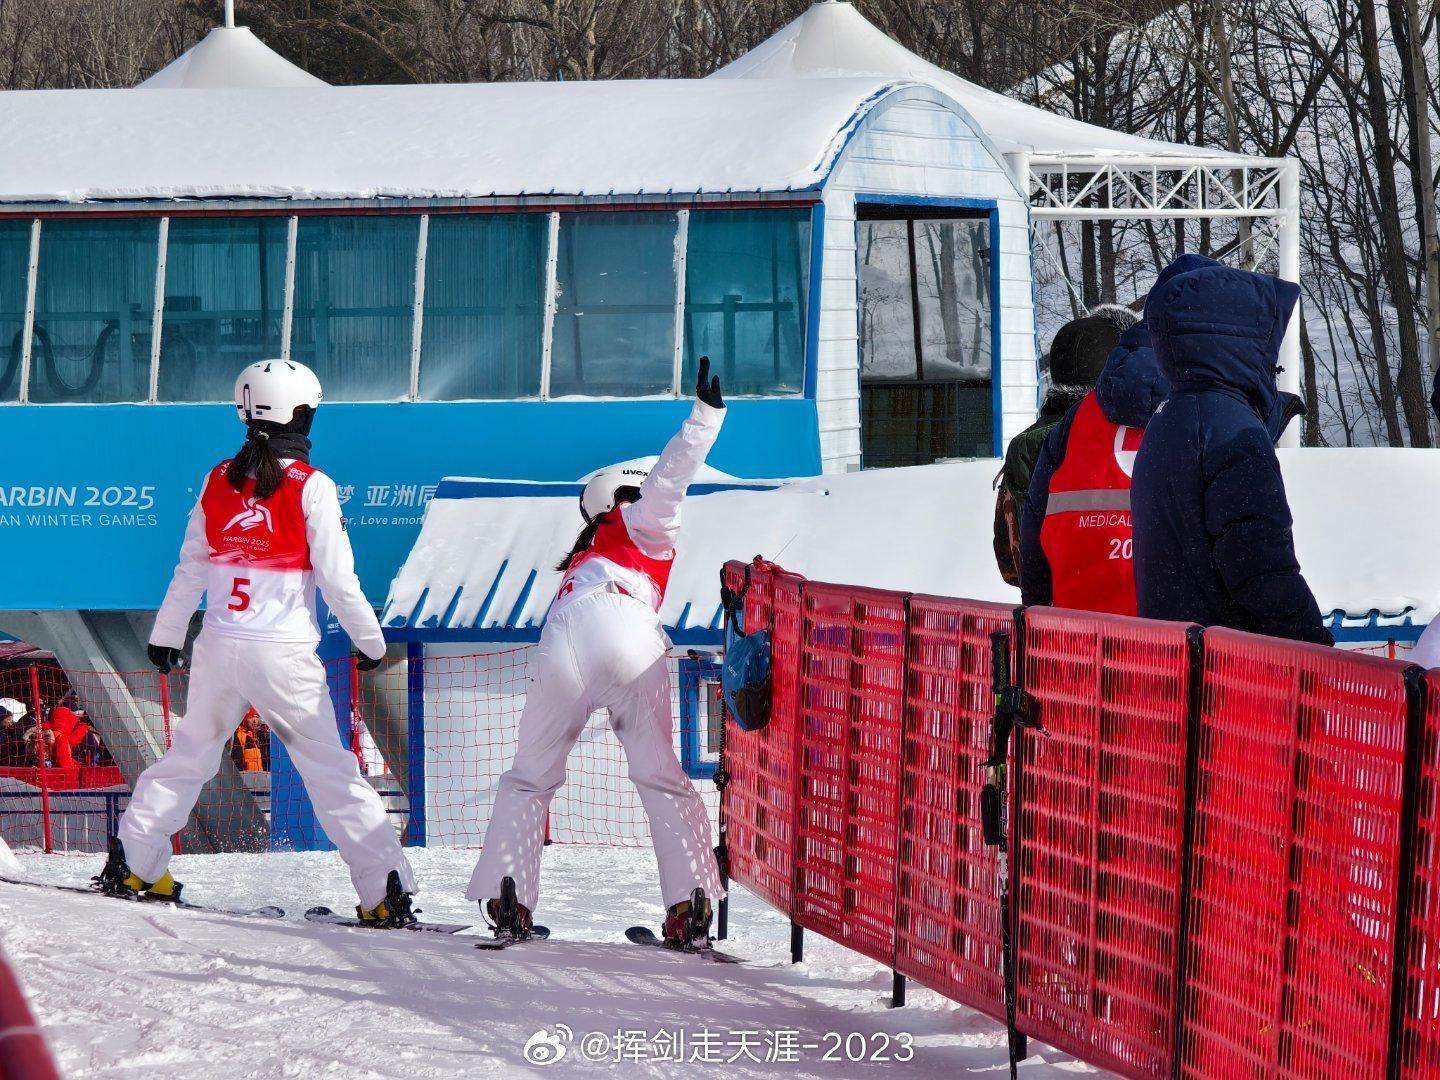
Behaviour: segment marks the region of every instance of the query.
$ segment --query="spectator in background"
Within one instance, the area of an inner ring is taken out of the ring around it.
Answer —
[[[55,736],[53,731],[32,725],[25,734],[25,759],[24,764],[28,767],[54,767],[53,749],[55,742]]]
[[[1106,307],[1063,325],[1055,335],[1048,356],[1049,385],[1037,421],[1010,441],[997,485],[993,548],[999,570],[1006,583],[1021,587],[1020,516],[1033,471],[1048,434],[1093,388],[1109,353],[1118,344],[1120,332],[1135,319],[1126,309]]]
[[[1122,332],[1092,391],[1051,430],[1040,453],[1023,508],[1021,521],[1022,595],[1026,605],[1048,605],[1131,616],[1136,614],[1130,489],[1135,457],[1148,421],[1171,389],[1155,358],[1146,321],[1135,317],[1129,308],[1113,309]],[[1156,280],[1156,289],[1178,273],[1219,264],[1201,256],[1185,255],[1161,271]]]
[[[67,705],[61,704],[52,709],[45,726],[53,735],[52,752],[54,763],[57,768],[72,768],[77,766],[74,749],[84,738],[89,726],[83,722],[79,714]]]
[[[236,769],[243,772],[257,772],[266,771],[268,766],[261,748],[258,713],[252,708],[247,711],[236,730],[231,747],[231,758]]]
[[[1277,360],[1283,335],[1300,295],[1297,284],[1217,265],[1179,273],[1149,294],[1146,311],[1153,349],[1173,391],[1148,426],[1135,466],[1132,490],[1138,613],[1145,617],[1228,627],[1283,638],[1328,644],[1333,642],[1295,556],[1291,515],[1274,445],[1289,422],[1303,411],[1299,399],[1276,389]]]
[[[0,767],[24,767],[34,763],[33,758],[26,760],[31,748],[25,737],[34,722],[25,720],[28,709],[24,704],[13,698],[0,698]]]

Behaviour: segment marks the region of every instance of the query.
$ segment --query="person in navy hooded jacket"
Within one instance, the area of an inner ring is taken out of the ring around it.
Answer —
[[[1294,553],[1291,515],[1274,445],[1289,422],[1303,411],[1299,399],[1276,388],[1279,347],[1299,296],[1299,286],[1280,279],[1216,265],[1180,273],[1151,291],[1145,310],[1152,346],[1172,392],[1150,420],[1135,464],[1132,498],[1138,613],[1143,617],[1221,626],[1293,640],[1333,643]]]
[[[1132,463],[1144,429],[1171,389],[1155,358],[1146,321],[1123,309],[1118,342],[1107,358],[1089,402],[1081,401],[1051,430],[1038,457],[1022,509],[1020,537],[1022,598],[1025,605],[1050,605],[1130,615],[1135,615],[1132,526],[1129,508]],[[1159,272],[1155,289],[1182,272],[1221,264],[1200,255],[1184,255]],[[1078,421],[1081,438],[1071,439]]]

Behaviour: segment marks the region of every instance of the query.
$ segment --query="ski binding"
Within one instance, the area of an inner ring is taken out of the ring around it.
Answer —
[[[540,925],[535,925],[530,928],[529,937],[516,937],[505,935],[492,938],[481,939],[475,943],[475,948],[487,951],[499,951],[515,945],[525,944],[532,941],[542,941],[548,939],[550,931],[547,927]]]
[[[660,948],[679,953],[700,956],[718,963],[741,964],[745,962],[742,958],[715,949],[709,945],[701,946],[672,944],[657,936],[650,928],[642,926],[633,926],[625,931],[626,939],[635,944]]]
[[[328,907],[318,906],[307,910],[304,916],[307,921],[327,925],[350,927],[366,929],[397,929],[363,921],[357,917],[338,914]],[[452,935],[471,928],[471,924],[448,924],[419,921],[399,928],[411,931]]]

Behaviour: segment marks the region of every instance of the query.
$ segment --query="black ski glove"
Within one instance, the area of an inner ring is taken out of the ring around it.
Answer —
[[[180,649],[148,644],[147,649],[147,655],[150,661],[160,673],[167,674],[173,669],[182,669],[185,665],[185,657]]]
[[[355,653],[355,664],[358,671],[363,672],[369,672],[379,667],[384,658],[372,658],[357,650]]]
[[[714,408],[721,409],[726,408],[722,397],[720,380],[718,376],[711,378],[710,373],[710,362],[708,356],[702,356],[699,360],[699,368],[696,391],[697,398],[702,402]]]

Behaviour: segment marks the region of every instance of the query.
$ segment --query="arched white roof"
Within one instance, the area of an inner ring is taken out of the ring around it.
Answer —
[[[8,148],[0,179],[0,202],[44,203],[107,200],[258,198],[317,199],[712,195],[806,191],[822,186],[849,136],[881,99],[925,90],[874,77],[779,82],[768,80],[680,80],[172,90],[53,90],[0,92],[0,144]]]
[[[1095,157],[1206,157],[1231,158],[1236,155],[1112,131],[1016,101],[964,79],[907,50],[864,18],[847,0],[822,0],[749,52],[712,74],[710,79],[780,79],[801,80],[867,75],[920,82],[939,88],[971,114],[1001,153],[1026,152],[1040,156]]]
[[[248,27],[216,27],[203,39],[160,71],[138,84],[137,89],[297,87],[321,87],[327,84],[279,55],[258,39]]]

